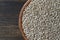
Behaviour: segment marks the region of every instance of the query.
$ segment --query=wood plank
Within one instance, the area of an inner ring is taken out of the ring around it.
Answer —
[[[0,40],[23,40],[23,38],[20,32],[18,25],[18,14],[21,8],[24,3],[25,2],[18,3],[20,2],[7,2],[9,1],[5,2],[7,1],[3,2],[0,1]]]

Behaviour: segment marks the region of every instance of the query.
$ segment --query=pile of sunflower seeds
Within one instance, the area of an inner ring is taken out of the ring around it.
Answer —
[[[60,0],[32,0],[23,13],[22,22],[22,24],[24,31],[26,35],[25,35],[28,39],[29,40],[60,40]]]

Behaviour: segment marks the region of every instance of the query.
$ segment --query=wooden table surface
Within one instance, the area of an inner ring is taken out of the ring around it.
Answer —
[[[0,40],[23,40],[23,38],[18,27],[18,15],[21,8],[25,2],[18,2],[6,1],[2,2],[4,1],[0,2]]]

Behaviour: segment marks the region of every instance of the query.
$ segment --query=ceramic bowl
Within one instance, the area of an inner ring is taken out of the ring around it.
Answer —
[[[32,0],[27,0],[27,1],[23,6],[20,12],[19,17],[19,28],[21,32],[23,37],[24,37],[24,40],[28,40],[26,36],[25,37],[24,29],[22,27],[22,19],[23,13],[25,9],[29,4],[31,1]]]

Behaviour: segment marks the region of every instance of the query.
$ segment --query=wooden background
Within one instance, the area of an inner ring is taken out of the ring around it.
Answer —
[[[21,9],[23,5],[26,1],[23,1],[25,0],[18,2],[20,1],[2,1],[0,0],[0,40],[23,40],[23,38],[18,27],[18,18],[19,14],[18,16],[20,9]]]

